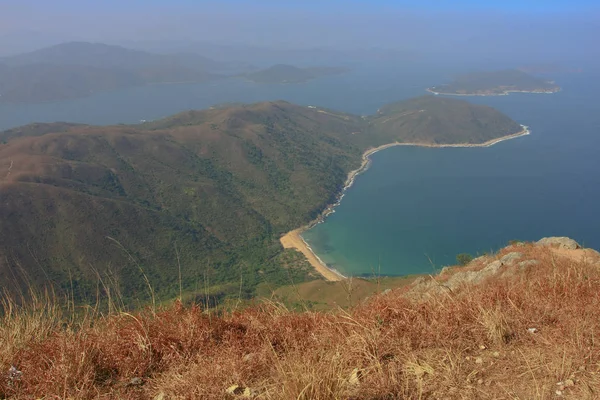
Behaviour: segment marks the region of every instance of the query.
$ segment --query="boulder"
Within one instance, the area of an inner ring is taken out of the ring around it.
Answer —
[[[537,260],[527,260],[520,262],[516,265],[521,268],[524,268],[529,266],[533,266],[539,264],[539,261]]]
[[[536,245],[541,246],[556,246],[563,249],[567,249],[572,250],[581,248],[581,246],[574,240],[567,237],[546,237],[548,238],[543,238],[536,243]]]
[[[517,260],[521,258],[522,258],[523,254],[519,252],[511,252],[502,257],[500,260],[502,264],[511,265]]]

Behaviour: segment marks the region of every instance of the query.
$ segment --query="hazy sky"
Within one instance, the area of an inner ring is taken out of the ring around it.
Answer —
[[[129,43],[133,41],[199,41],[217,43],[243,43],[279,47],[376,47],[406,49],[425,49],[442,52],[469,48],[479,52],[492,51],[499,55],[510,48],[533,53],[545,53],[556,51],[586,54],[597,52],[596,38],[600,36],[600,0],[494,0],[430,0],[412,1],[372,0],[368,1],[338,0],[225,0],[217,1],[177,0],[0,0],[0,53],[24,51],[68,40],[99,41],[113,43]]]

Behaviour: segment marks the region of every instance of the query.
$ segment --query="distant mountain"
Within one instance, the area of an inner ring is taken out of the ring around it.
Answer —
[[[213,72],[226,68],[226,64],[215,61],[197,54],[187,53],[168,54],[164,55],[129,49],[124,47],[99,43],[77,42],[69,42],[34,51],[9,57],[0,58],[0,63],[10,66],[19,66],[35,64],[63,65],[70,65],[87,66],[101,68],[114,68],[132,70],[151,68],[165,68],[175,66]]]
[[[510,70],[492,71],[471,73],[460,76],[454,81],[448,84],[436,86],[426,89],[430,92],[438,94],[461,95],[504,95],[514,92],[543,93],[554,93],[559,91],[560,87],[552,82],[549,82],[535,77],[521,70],[512,69]]]
[[[289,65],[279,64],[266,69],[261,70],[245,74],[243,76],[252,81],[258,83],[302,83],[324,76],[344,73],[348,70],[344,68],[328,67],[318,67],[300,68]]]
[[[107,285],[125,301],[148,297],[145,274],[160,299],[170,298],[178,292],[180,264],[183,289],[192,294],[198,287],[216,297],[232,293],[250,296],[260,287],[269,287],[309,279],[316,274],[296,252],[282,250],[278,237],[313,220],[336,199],[350,172],[360,167],[364,150],[392,142],[445,143],[480,143],[513,133],[521,127],[496,110],[458,100],[428,96],[383,107],[376,116],[362,117],[317,107],[303,107],[280,101],[245,105],[223,105],[209,110],[184,112],[152,123],[100,127],[62,123],[32,124],[0,133],[0,284],[14,289],[32,284],[38,287],[49,282],[79,300],[94,300],[99,285]]]
[[[227,63],[221,63],[196,54],[183,54],[161,55],[109,45],[80,42],[70,42],[23,54],[0,59],[0,102],[39,102],[81,97],[100,91],[110,90],[155,83],[201,82],[221,78],[215,71],[227,71],[229,67]]]
[[[164,52],[168,53],[173,51],[200,54],[216,60],[235,62],[243,61],[264,67],[272,64],[279,63],[298,65],[316,65],[320,64],[349,65],[366,61],[410,61],[420,58],[419,54],[413,51],[373,47],[367,48],[343,49],[327,47],[290,48],[237,44],[219,44],[204,42],[140,41],[127,43],[127,47],[137,48],[153,52]]]

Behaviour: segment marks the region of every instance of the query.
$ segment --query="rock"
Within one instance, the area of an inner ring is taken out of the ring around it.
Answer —
[[[570,387],[574,386],[575,383],[574,382],[572,379],[567,379],[566,381],[565,379],[564,386],[566,387]]]
[[[475,361],[476,364],[483,364],[483,359],[481,357],[477,357]]]
[[[362,376],[362,371],[357,368],[354,368],[351,374],[349,379],[349,383],[352,385],[357,385],[360,383],[360,379]]]
[[[533,328],[527,328],[527,330],[529,333],[533,333],[532,334],[537,332],[537,329],[532,327]]]
[[[165,398],[166,397],[164,392],[161,392],[152,399],[154,400],[164,400]]]
[[[531,266],[538,265],[540,261],[536,260],[526,260],[521,262],[520,262],[516,265],[520,268],[527,268],[525,267]]]
[[[445,286],[451,290],[455,290],[463,284],[466,283],[470,283],[474,282],[478,280],[479,273],[475,271],[462,271],[456,273],[446,282],[444,286]]]
[[[412,286],[417,286],[425,282],[426,281],[425,277],[421,276],[417,277],[412,283]]]
[[[484,380],[483,382],[483,379],[480,379],[476,382],[480,385],[483,384]]]
[[[382,295],[385,295],[392,292],[392,290],[388,288],[389,289],[384,290],[382,293]]]
[[[493,353],[493,356],[497,358],[500,356],[500,353],[496,351],[496,352]]]
[[[241,387],[238,385],[232,385],[226,389],[226,393],[227,393],[231,395],[239,395],[243,394],[245,388]]]
[[[134,377],[128,382],[128,386],[139,386],[143,384],[143,380],[142,379],[138,377]]]
[[[248,387],[245,387],[237,385],[232,385],[226,389],[226,393],[235,396],[237,396],[245,398],[249,398],[254,396],[254,391]]]
[[[480,272],[485,274],[488,276],[496,274],[502,266],[503,264],[501,260],[497,260],[489,264],[480,271]]]
[[[572,250],[581,248],[581,246],[574,240],[567,237],[546,237],[548,238],[543,238],[536,243],[536,245],[541,246],[558,246],[559,248]]]
[[[521,258],[522,258],[523,254],[519,252],[511,252],[502,257],[500,260],[502,264],[511,265],[517,260]]]

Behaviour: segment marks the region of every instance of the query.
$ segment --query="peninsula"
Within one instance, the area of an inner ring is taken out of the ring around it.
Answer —
[[[517,92],[526,93],[545,93],[547,94],[559,92],[561,88],[553,82],[537,78],[521,70],[512,69],[508,70],[479,72],[467,74],[460,76],[453,82],[428,88],[427,91],[434,94],[474,96],[489,96],[506,95]]]
[[[347,69],[339,67],[315,67],[301,68],[289,65],[279,64],[266,69],[248,73],[241,76],[255,83],[276,84],[287,84],[304,83],[317,78],[325,76],[341,74],[347,72]]]
[[[21,284],[42,288],[49,280],[80,303],[97,297],[98,275],[109,285],[116,281],[125,303],[134,299],[169,299],[181,292],[192,293],[200,286],[215,301],[231,296],[251,298],[260,287],[319,279],[340,279],[340,275],[324,266],[301,239],[301,231],[330,213],[355,177],[368,166],[368,155],[391,145],[448,146],[485,146],[527,133],[523,127],[495,109],[459,100],[428,95],[380,107],[378,114],[364,117],[314,106],[306,107],[278,101],[244,105],[224,105],[203,111],[188,111],[163,119],[137,125],[93,126],[63,123],[33,124],[0,132],[0,191],[3,203],[0,213],[0,280],[13,283],[16,265],[30,279],[11,285],[18,291]],[[295,240],[280,240],[289,232],[294,232]],[[149,293],[146,278],[155,290]],[[39,274],[39,266],[43,264],[45,274]]]

